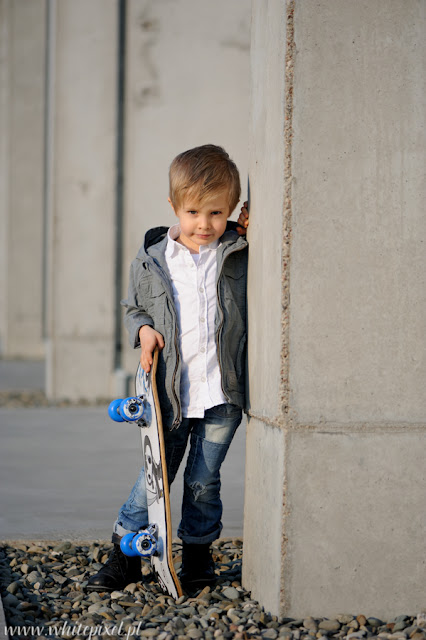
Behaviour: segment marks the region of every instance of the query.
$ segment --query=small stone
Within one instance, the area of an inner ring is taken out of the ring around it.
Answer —
[[[135,583],[131,583],[125,587],[124,592],[127,592],[131,594],[135,594],[134,593],[137,587],[137,584]]]
[[[44,551],[41,547],[34,545],[28,548],[28,553],[43,554],[44,552]]]
[[[356,619],[358,622],[360,626],[365,626],[367,623],[367,619],[364,614],[363,616],[362,614],[360,615],[358,615]]]
[[[5,606],[10,607],[15,607],[19,605],[20,601],[14,594],[10,593],[3,598],[3,602]]]
[[[424,612],[417,614],[417,618],[416,623],[417,621],[417,626],[422,627],[426,627],[426,613]]]
[[[345,625],[349,623],[354,619],[353,615],[349,614],[338,614],[336,617],[337,620],[343,625]]]
[[[234,600],[239,598],[240,597],[240,593],[238,591],[235,587],[228,587],[223,590],[222,595],[226,598],[230,600]]]
[[[53,548],[53,551],[58,553],[62,553],[69,550],[71,547],[71,542],[67,541],[65,541],[58,545]]]
[[[36,603],[23,601],[18,604],[16,608],[19,610],[24,612],[38,609],[38,605]]]
[[[261,633],[263,638],[268,638],[266,639],[274,640],[278,637],[278,633],[276,629],[270,628],[265,630],[264,631],[263,629]]]
[[[6,590],[11,594],[14,595],[19,589],[20,583],[17,581],[13,581],[15,582],[10,583],[7,588]]]
[[[377,618],[373,617],[368,617],[367,620],[368,625],[375,628],[383,625],[383,621]]]
[[[317,631],[318,629],[318,625],[316,621],[311,617],[307,617],[303,622],[303,627],[308,630]]]
[[[44,585],[44,581],[42,575],[37,571],[33,571],[27,575],[26,579],[28,583],[34,585],[37,583],[41,584],[39,585]]]
[[[336,620],[330,620],[326,619],[326,620],[321,621],[318,626],[320,630],[331,632],[340,630],[340,623]]]

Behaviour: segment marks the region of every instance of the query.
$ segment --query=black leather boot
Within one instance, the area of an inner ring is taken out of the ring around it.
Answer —
[[[182,548],[182,565],[180,575],[180,580],[183,588],[188,592],[193,592],[206,586],[211,586],[215,584],[217,579],[215,572],[215,565],[212,557],[210,544],[188,544],[183,541]]]
[[[138,582],[142,580],[141,567],[141,557],[127,557],[121,550],[119,544],[115,544],[106,563],[97,573],[89,579],[86,589],[90,591],[111,591],[124,589],[128,584]]]

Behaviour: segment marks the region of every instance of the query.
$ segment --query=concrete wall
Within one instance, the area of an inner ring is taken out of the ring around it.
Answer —
[[[43,165],[44,105],[45,23],[46,0],[34,0],[30,2],[23,0],[1,0],[0,5],[0,246],[0,354],[4,357],[40,358],[44,354],[42,321],[43,309]]]
[[[240,171],[243,200],[247,192],[247,153],[248,145],[250,1],[242,0],[230,3],[225,0],[214,2],[194,0],[175,0],[171,2],[145,2],[133,0],[128,3],[127,38],[127,68],[125,164],[125,207],[123,297],[127,290],[128,272],[130,264],[142,243],[145,232],[153,226],[175,224],[175,218],[168,202],[168,172],[171,161],[180,152],[200,144],[211,143],[223,145],[236,163]],[[123,330],[124,363],[127,370],[133,373],[139,356],[128,345],[127,335]]]
[[[115,0],[77,0],[73,2],[55,3],[54,38],[52,55],[55,59],[54,102],[52,118],[54,166],[52,180],[52,213],[50,218],[49,273],[49,304],[48,374],[47,391],[50,396],[72,398],[106,396],[109,391],[109,378],[112,372],[114,308],[115,204],[116,75],[117,55],[117,9]]]
[[[426,221],[423,213],[425,194],[425,6],[417,1],[301,2],[253,4],[252,55],[253,95],[252,100],[250,177],[252,194],[250,296],[260,304],[251,307],[249,352],[251,412],[247,444],[244,583],[268,609],[298,618],[308,614],[329,616],[348,611],[387,618],[401,613],[414,613],[424,606],[424,585],[426,581],[424,515],[426,511],[425,476],[425,406],[426,362],[424,356],[426,290],[424,285]],[[282,302],[279,317],[264,333],[266,290]],[[281,273],[265,285],[265,274],[275,273],[279,248],[268,225],[261,225],[267,214],[276,234],[281,229]],[[271,135],[275,129],[281,158],[266,172],[271,152]],[[270,117],[260,134],[257,114],[271,106]],[[261,247],[271,246],[271,267],[265,271]],[[273,527],[273,535],[268,540],[258,523]],[[264,571],[255,550],[260,547],[269,572]],[[274,375],[281,378],[280,384],[266,384]],[[273,180],[280,180],[273,197],[270,192]]]
[[[278,611],[280,606],[281,575],[282,513],[280,508],[283,500],[285,446],[284,433],[281,429],[283,372],[284,361],[283,356],[282,326],[284,313],[282,309],[283,233],[283,215],[285,203],[284,167],[285,161],[285,141],[284,137],[285,107],[284,77],[285,59],[285,33],[286,7],[280,0],[265,3],[254,2],[252,9],[251,63],[251,101],[249,165],[250,195],[250,225],[248,234],[250,249],[248,288],[248,313],[249,408],[251,417],[247,426],[247,447],[245,489],[244,555],[243,572],[244,583],[252,589],[255,597],[262,600],[270,610]]]
[[[14,357],[42,357],[46,351],[47,371],[46,389],[50,398],[91,399],[126,392],[121,381],[134,372],[139,355],[131,350],[116,318],[117,299],[126,295],[129,267],[149,227],[175,222],[167,201],[169,163],[178,152],[210,141],[225,146],[240,168],[244,194],[246,198],[249,61],[250,0],[212,2],[191,0],[158,3],[151,0],[126,1],[124,131],[120,131],[117,120],[119,96],[118,87],[119,1],[111,0],[60,2],[53,0],[0,0],[0,228],[0,355]],[[118,139],[123,132],[123,205],[117,216]]]
[[[117,88],[118,2],[102,3],[102,21],[99,21],[100,6],[95,1],[88,6],[78,3],[56,3],[54,68],[55,86],[52,126],[54,168],[51,181],[53,194],[50,234],[48,376],[48,392],[51,397],[92,398],[126,392],[121,383],[123,373],[133,377],[139,356],[129,346],[123,329],[117,366],[116,339],[114,320],[116,287],[120,288],[120,297],[125,297],[130,262],[134,258],[148,228],[175,222],[168,204],[168,170],[171,160],[181,150],[210,141],[224,145],[239,165],[245,190],[247,170],[248,61],[250,4],[242,0],[232,5],[184,0],[172,3],[159,3],[136,0],[127,3],[124,121],[124,196],[121,217],[116,221],[115,198],[116,194]],[[123,235],[122,281],[116,281],[117,224],[121,227]],[[188,47],[188,28],[192,32]],[[222,21],[226,9],[227,21]]]

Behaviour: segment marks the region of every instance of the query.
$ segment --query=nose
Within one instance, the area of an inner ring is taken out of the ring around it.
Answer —
[[[200,229],[205,230],[210,228],[210,216],[206,215],[201,215],[203,216],[199,216],[198,222],[199,226]]]

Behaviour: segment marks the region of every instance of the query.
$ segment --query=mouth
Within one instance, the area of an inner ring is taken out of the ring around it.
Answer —
[[[211,237],[211,234],[196,234],[198,238],[205,239],[207,239]]]

